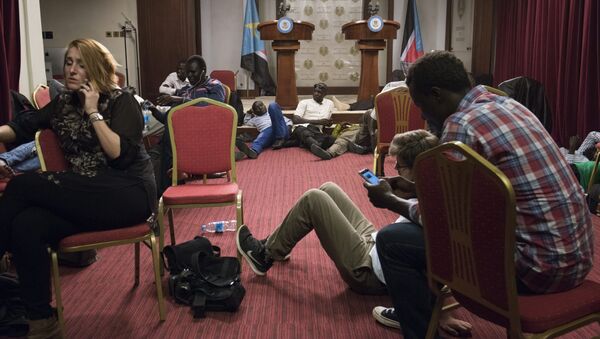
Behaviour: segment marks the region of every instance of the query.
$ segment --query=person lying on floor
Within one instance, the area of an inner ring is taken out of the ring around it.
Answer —
[[[247,112],[244,118],[244,124],[250,126],[256,127],[259,132],[258,136],[254,140],[249,148],[242,139],[236,138],[236,147],[242,152],[236,154],[236,160],[239,160],[246,156],[251,159],[256,159],[261,152],[266,148],[271,147],[276,140],[284,140],[289,138],[292,122],[289,118],[284,117],[280,106],[275,102],[269,104],[268,110],[262,101],[255,101],[252,106],[252,109]]]
[[[463,63],[449,51],[430,52],[418,59],[409,69],[406,82],[415,105],[419,107],[428,125],[441,133],[440,142],[459,141],[469,146],[505,174],[514,188],[516,205],[515,254],[515,280],[518,294],[546,294],[570,290],[582,283],[593,266],[593,226],[586,204],[583,190],[576,180],[559,148],[536,116],[525,107],[513,99],[488,92],[484,86],[472,87]],[[411,223],[389,225],[381,230],[376,240],[377,251],[396,313],[399,318],[404,338],[424,338],[432,315],[435,296],[429,288],[426,274],[426,256],[423,229],[419,224],[420,218],[418,203],[399,198],[385,180],[373,185],[365,183],[373,206],[394,211],[410,219]]]
[[[272,266],[274,261],[286,260],[297,243],[313,229],[327,254],[334,263],[342,279],[357,293],[377,295],[386,293],[385,279],[382,274],[375,243],[378,233],[373,224],[369,221],[341,188],[332,182],[324,183],[319,189],[311,189],[304,193],[291,209],[281,224],[264,240],[255,239],[247,225],[242,225],[238,230],[236,237],[237,248],[257,275],[265,275]],[[396,156],[398,174],[406,177],[385,178],[391,185],[412,179],[411,167],[418,154],[436,146],[438,142],[438,138],[424,130],[416,130],[396,135],[390,145],[390,154]],[[441,326],[457,332],[469,332],[471,324],[455,319],[448,313],[441,319]],[[386,325],[399,328],[399,324],[392,311],[387,317]],[[400,217],[397,222],[406,222],[406,218]]]
[[[339,125],[340,129],[337,135],[331,134],[336,137],[333,145],[326,149],[321,148],[319,145],[315,144],[311,145],[310,151],[321,159],[324,160],[330,160],[347,152],[350,152],[358,154],[364,154],[368,153],[368,148],[358,144],[357,139],[362,131],[366,128],[360,124],[355,124],[343,123]]]

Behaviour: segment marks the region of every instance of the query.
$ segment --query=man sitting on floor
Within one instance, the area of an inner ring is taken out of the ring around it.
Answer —
[[[407,81],[412,99],[420,109],[429,126],[442,133],[440,142],[460,141],[469,146],[493,164],[508,177],[515,192],[516,204],[516,246],[515,261],[517,290],[519,294],[542,294],[570,290],[581,283],[592,268],[593,248],[592,224],[583,192],[558,147],[535,115],[513,99],[489,93],[483,85],[472,88],[462,62],[452,54],[446,51],[429,53],[417,60],[409,69]],[[418,203],[399,198],[385,180],[375,185],[366,184],[371,202],[377,207],[393,210],[409,219],[414,223],[393,224],[381,230],[376,241],[377,249],[390,295],[400,322],[404,338],[425,338],[435,296],[429,290],[427,279],[423,273],[426,269],[425,247],[422,227],[415,223],[420,220]]]
[[[382,274],[375,245],[377,230],[340,187],[330,182],[324,184],[318,189],[309,189],[293,206],[279,227],[272,232],[265,240],[259,240],[253,237],[248,227],[244,224],[238,230],[236,241],[239,251],[247,261],[254,272],[259,275],[265,275],[272,265],[274,260],[286,260],[297,243],[313,229],[327,254],[334,263],[343,280],[355,291],[362,294],[384,294],[386,290],[384,278]],[[412,180],[411,169],[417,155],[437,145],[439,139],[425,130],[417,130],[395,135],[390,147],[390,154],[396,157],[398,174],[405,177],[396,177],[384,178],[393,186],[407,180]],[[444,313],[439,325],[451,331],[463,333],[470,331],[471,325],[452,317],[449,313]],[[385,317],[377,317],[382,308],[373,311],[378,320],[386,325],[399,328],[398,321],[393,319],[393,310]],[[406,218],[400,217],[396,222],[409,222]]]

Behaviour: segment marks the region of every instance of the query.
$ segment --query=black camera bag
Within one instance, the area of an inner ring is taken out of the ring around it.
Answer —
[[[236,257],[219,257],[215,255],[207,238],[201,238],[208,242],[208,247],[195,252],[188,258],[177,257],[182,262],[189,263],[189,266],[185,267],[177,274],[172,274],[169,280],[169,292],[176,302],[191,306],[195,318],[203,318],[206,311],[221,311],[236,312],[245,295],[245,290],[240,281],[241,265]],[[169,262],[169,267],[176,267]]]
[[[168,264],[167,268],[171,274],[174,275],[181,273],[185,268],[190,269],[192,266],[192,254],[199,252],[213,255],[218,257],[220,254],[220,248],[212,245],[208,239],[197,235],[195,238],[186,242],[176,245],[165,246],[163,253],[166,258],[165,264]]]

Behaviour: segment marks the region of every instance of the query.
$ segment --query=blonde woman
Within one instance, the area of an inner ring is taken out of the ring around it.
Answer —
[[[145,221],[155,209],[155,187],[151,163],[142,143],[143,118],[138,104],[132,95],[121,90],[117,85],[115,72],[117,64],[110,52],[101,44],[91,39],[78,39],[69,43],[64,62],[64,78],[67,91],[58,96],[41,110],[24,113],[6,125],[0,127],[0,141],[32,140],[37,129],[50,128],[57,134],[62,149],[70,166],[69,170],[62,172],[28,173],[12,178],[0,200],[0,256],[6,251],[12,252],[21,285],[22,296],[30,323],[29,336],[43,338],[59,335],[59,328],[50,303],[51,299],[47,245],[55,246],[62,238],[79,232],[119,228]]]

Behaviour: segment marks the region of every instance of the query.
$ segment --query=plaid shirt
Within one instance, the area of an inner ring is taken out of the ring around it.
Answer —
[[[580,284],[592,267],[593,249],[593,227],[582,189],[554,141],[534,114],[513,99],[491,94],[482,85],[474,88],[462,99],[456,112],[446,119],[440,142],[460,141],[469,146],[501,170],[510,180],[516,195],[516,272],[521,281],[533,291],[540,293],[566,290]]]
[[[191,101],[192,100],[203,97],[216,100],[216,101],[225,102],[225,92],[224,88],[219,80],[210,78],[207,78],[203,84],[198,84],[195,86],[187,85],[180,89],[176,91],[176,95],[183,97],[183,102]]]

